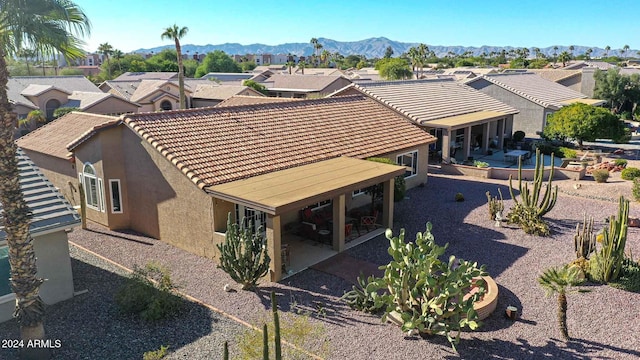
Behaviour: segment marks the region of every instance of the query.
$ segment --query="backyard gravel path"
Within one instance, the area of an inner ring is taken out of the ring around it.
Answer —
[[[488,219],[485,191],[496,194],[499,186],[505,198],[509,197],[508,182],[457,176],[431,175],[427,186],[408,191],[406,199],[395,206],[394,235],[404,226],[408,239],[413,239],[417,231],[424,231],[426,221],[432,221],[436,241],[440,244],[449,243],[448,253],[484,264],[499,285],[500,292],[497,311],[487,319],[480,331],[464,333],[456,355],[445,339],[437,337],[427,340],[404,336],[397,327],[381,323],[379,318],[349,309],[337,299],[352,286],[342,279],[311,269],[277,283],[263,283],[257,292],[223,292],[223,285],[234,282],[210,260],[196,256],[156,240],[131,234],[110,232],[96,226],[70,233],[70,240],[129,268],[155,260],[171,269],[173,278],[186,293],[250,323],[260,325],[268,316],[270,291],[277,291],[283,322],[305,311],[311,313],[311,322],[324,330],[322,335],[313,337],[306,348],[330,359],[400,359],[409,358],[432,359],[532,359],[549,358],[572,359],[634,359],[640,357],[640,342],[636,339],[640,331],[640,295],[600,285],[589,287],[590,293],[569,295],[568,324],[572,342],[561,342],[556,322],[556,300],[546,297],[535,279],[548,267],[562,265],[573,259],[573,234],[585,211],[596,219],[596,227],[602,227],[605,218],[617,212],[617,195],[605,201],[587,198],[607,194],[606,186],[570,195],[561,190],[557,205],[547,216],[553,231],[552,237],[540,238],[524,234],[521,230],[509,227],[495,228]],[[76,291],[89,288],[89,293],[49,308],[46,326],[49,337],[63,339],[64,348],[54,353],[58,359],[140,359],[142,353],[168,343],[174,351],[168,358],[173,359],[219,358],[223,340],[234,342],[243,330],[243,326],[194,303],[186,316],[152,327],[140,323],[124,328],[111,303],[113,290],[122,282],[122,270],[72,247]],[[381,265],[388,262],[386,239],[381,236],[347,251],[351,256]],[[640,254],[640,232],[638,228],[629,230],[627,247],[635,254]],[[522,316],[519,321],[513,322],[504,318],[503,312],[507,305],[518,306]],[[11,322],[0,325],[0,334],[17,337],[16,324]],[[453,201],[456,192],[462,192],[466,200],[460,203]],[[640,208],[636,202],[631,209],[632,216],[640,216]],[[506,199],[505,209],[513,203]],[[320,350],[327,343],[328,351]]]

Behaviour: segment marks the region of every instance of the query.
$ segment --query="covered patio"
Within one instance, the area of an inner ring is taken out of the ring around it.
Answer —
[[[405,173],[405,167],[345,157],[339,157],[331,159],[209,187],[205,189],[211,196],[266,213],[266,234],[268,250],[271,261],[271,281],[278,281],[283,278],[282,263],[283,215],[297,213],[307,205],[330,199],[332,211],[331,250],[336,253],[346,250],[345,239],[346,195],[370,186],[382,183],[383,187],[381,227],[384,228],[391,227],[393,220],[393,198],[394,178]],[[309,257],[307,267],[316,262],[326,259],[326,257],[314,258]],[[298,257],[295,267],[305,267]],[[290,254],[291,257],[297,256],[304,257],[304,251],[300,254]]]
[[[423,122],[423,126],[431,129],[435,129],[437,138],[441,138],[441,153],[442,161],[450,163],[453,158],[456,161],[465,160],[471,155],[472,151],[479,152],[483,154],[487,154],[493,142],[495,150],[502,150],[505,135],[509,134],[512,129],[513,115],[502,112],[494,111],[478,111],[472,113],[454,116]]]

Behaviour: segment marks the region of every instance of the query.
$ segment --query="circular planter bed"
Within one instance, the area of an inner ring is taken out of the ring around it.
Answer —
[[[495,281],[489,276],[485,276],[482,278],[486,281],[487,287],[486,292],[481,300],[474,303],[474,309],[477,312],[479,321],[486,318],[496,309],[498,296],[498,287]],[[466,296],[469,296],[473,293],[474,289],[472,287],[470,294]]]

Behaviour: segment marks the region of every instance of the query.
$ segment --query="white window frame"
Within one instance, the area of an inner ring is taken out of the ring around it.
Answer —
[[[235,215],[236,223],[242,227],[248,226],[249,221],[253,222],[254,232],[256,232],[261,227],[263,237],[266,236],[266,232],[267,224],[266,225],[267,214],[266,213],[252,208],[237,204],[235,204]],[[244,219],[244,224],[240,223]]]
[[[120,179],[109,179],[109,192],[111,196],[111,213],[118,214],[119,214],[123,213],[122,192],[121,184]],[[116,202],[116,197],[115,195],[117,195],[117,202],[120,206],[120,210],[116,210],[114,209],[114,205]],[[113,184],[117,184],[118,193],[114,195],[113,189]]]
[[[416,150],[397,155],[396,159],[396,163],[401,166],[404,166],[406,169],[404,176],[405,179],[413,177],[417,175],[419,170],[418,167],[418,151]],[[401,160],[406,156],[411,158],[411,163],[406,165],[404,161]]]
[[[352,191],[352,198],[354,198],[366,194],[364,187],[363,189],[360,189]]]
[[[88,163],[84,163],[82,170],[78,175],[81,186],[83,186],[85,198],[85,203],[88,208],[101,212],[105,212],[104,188],[103,179],[98,177],[95,167],[90,163],[86,162]],[[87,184],[91,185],[91,180],[95,180],[95,188],[96,204],[90,203],[89,198],[91,191],[88,191]],[[85,172],[85,168],[88,166],[91,168],[94,174],[90,174]]]
[[[331,199],[327,199],[313,204],[308,206],[312,211],[315,211],[322,208],[332,205],[332,201]]]

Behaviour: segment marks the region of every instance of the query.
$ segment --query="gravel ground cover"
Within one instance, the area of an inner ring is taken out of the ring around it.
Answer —
[[[499,285],[500,292],[497,311],[488,318],[480,331],[463,333],[457,354],[452,351],[444,338],[436,337],[426,340],[406,336],[396,327],[382,323],[378,317],[351,310],[338,299],[351,285],[342,279],[311,269],[295,275],[279,283],[263,283],[257,291],[223,292],[226,283],[238,286],[210,260],[196,256],[156,240],[128,233],[115,233],[96,226],[72,232],[69,239],[129,268],[155,260],[171,269],[173,277],[184,292],[250,323],[260,325],[270,307],[269,292],[277,291],[283,320],[295,318],[300,311],[310,312],[312,323],[324,329],[323,335],[312,338],[306,348],[313,351],[328,342],[329,351],[321,355],[331,359],[396,359],[407,358],[440,359],[531,359],[550,358],[573,359],[634,359],[640,357],[640,343],[636,340],[640,329],[640,295],[601,285],[591,285],[589,294],[569,294],[568,324],[572,342],[561,341],[557,327],[555,298],[547,298],[535,279],[548,267],[561,265],[573,259],[573,237],[576,223],[581,220],[585,211],[596,219],[596,227],[603,227],[605,218],[617,212],[617,195],[601,200],[609,184],[591,188],[583,186],[577,194],[560,193],[557,205],[547,216],[552,228],[552,237],[546,238],[530,236],[513,227],[496,228],[488,218],[485,191],[497,192],[497,187],[508,198],[508,182],[457,176],[431,175],[426,187],[409,190],[407,199],[395,205],[394,234],[402,227],[406,229],[407,238],[412,239],[417,231],[424,231],[426,221],[433,222],[433,234],[439,244],[449,243],[448,253],[484,264]],[[175,351],[168,358],[210,358],[221,346],[222,338],[233,340],[242,329],[215,314],[201,311],[196,320],[202,326],[186,324],[193,320],[178,319],[166,326],[176,334],[196,328],[195,332],[179,341],[141,325],[107,331],[118,315],[100,310],[111,300],[107,295],[89,299],[83,296],[50,308],[46,328],[51,337],[66,335],[69,358],[139,358],[141,353],[169,343]],[[381,265],[388,262],[388,241],[381,236],[348,251],[351,256]],[[115,351],[126,343],[144,342],[147,346],[140,345],[136,357],[119,357],[104,351],[91,353],[96,347],[95,343],[82,340],[94,337],[99,334],[103,348]],[[635,254],[640,254],[640,231],[630,228],[627,247]],[[521,313],[521,320],[514,322],[505,318],[503,313],[507,305],[517,306]],[[74,258],[74,276],[82,278],[86,276],[76,254]],[[102,283],[102,275],[109,279],[111,272],[100,271],[92,275],[94,283]],[[14,331],[15,324],[2,324],[0,331]],[[631,209],[631,216],[640,216],[639,207],[636,202]],[[456,192],[464,193],[465,202],[454,202]],[[105,335],[114,333],[127,342],[111,339]],[[505,199],[505,209],[509,208],[513,201]],[[78,284],[76,290],[89,287]],[[214,331],[226,334],[215,337]],[[91,355],[79,355],[69,350]]]
[[[195,302],[185,301],[183,309],[179,317],[150,324],[134,318],[120,314],[113,300],[114,295],[128,274],[125,270],[71,245],[72,266],[76,291],[85,290],[89,291],[72,299],[47,308],[45,327],[48,338],[61,340],[61,347],[52,351],[52,359],[141,359],[145,352],[158,349],[161,345],[168,346],[176,352],[171,357],[185,359],[203,359],[220,358],[224,341],[233,341],[235,335],[245,331],[245,327]],[[19,339],[18,324],[13,320],[0,324],[0,339]],[[0,359],[18,359],[17,351],[0,348]]]

